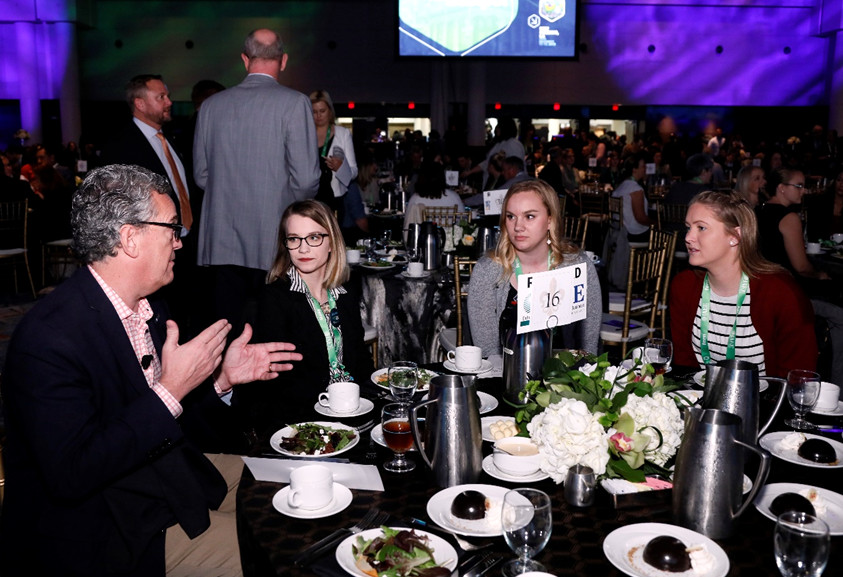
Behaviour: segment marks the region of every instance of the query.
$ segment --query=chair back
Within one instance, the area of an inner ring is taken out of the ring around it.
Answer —
[[[558,195],[560,215],[564,217],[566,215],[567,197],[566,193],[562,195]]]
[[[588,219],[571,217],[564,217],[562,220],[562,234],[563,236],[584,249],[585,247],[585,241],[589,223]]]
[[[0,249],[20,248],[25,249],[27,245],[28,205],[28,200],[18,201],[0,202]]]
[[[629,271],[625,296],[625,303],[623,316],[622,339],[623,344],[622,355],[626,356],[626,346],[629,335],[630,319],[633,313],[633,299],[638,299],[647,303],[647,307],[637,309],[646,311],[649,315],[648,326],[653,327],[659,300],[662,276],[667,248],[663,246],[658,248],[648,249],[630,249]]]
[[[688,205],[683,203],[669,203],[659,202],[657,209],[657,228],[660,230],[672,230],[677,231],[684,230],[686,214],[688,209]]]
[[[672,269],[677,240],[677,233],[673,231],[650,230],[649,247],[651,249],[665,247],[665,255],[663,267],[663,272],[657,314],[661,322],[661,335],[664,339],[668,336],[666,331],[669,291],[670,282],[672,277]]]
[[[609,217],[609,223],[610,227],[616,230],[623,230],[623,199],[620,197],[609,197],[607,201],[607,206]]]
[[[607,207],[609,195],[601,192],[591,193],[593,192],[586,192],[581,189],[578,194],[581,212],[582,215],[599,216],[605,219],[607,214]]]
[[[423,211],[424,221],[431,221],[440,226],[452,226],[463,220],[471,221],[471,211],[459,211],[458,205],[444,207],[437,206],[429,207],[425,206]]]
[[[463,299],[467,299],[468,295],[468,286],[463,279],[466,274],[469,280],[477,260],[457,256],[454,260],[455,307],[457,318],[457,346],[463,346]]]

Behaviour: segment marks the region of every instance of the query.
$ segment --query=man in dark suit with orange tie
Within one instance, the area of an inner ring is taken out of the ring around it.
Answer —
[[[165,529],[178,523],[189,537],[199,539],[210,525],[209,509],[217,509],[226,494],[227,486],[213,465],[191,441],[190,424],[232,409],[226,403],[234,384],[274,378],[302,357],[287,343],[249,344],[252,329],[247,326],[222,355],[231,324],[221,319],[187,342],[179,343],[179,328],[154,299],[145,298],[173,280],[176,251],[181,248],[181,227],[166,179],[140,167],[110,165],[92,171],[74,196],[71,216],[74,253],[86,264],[29,312],[18,326],[10,342],[2,384],[7,440],[5,448],[6,492],[0,522],[0,574],[5,576],[165,576]],[[237,548],[237,537],[233,535],[220,546]]]

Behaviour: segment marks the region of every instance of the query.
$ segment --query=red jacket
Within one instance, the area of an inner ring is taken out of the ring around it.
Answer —
[[[787,273],[764,274],[750,281],[750,318],[763,344],[767,376],[786,377],[789,370],[797,368],[815,371],[818,353],[814,324],[813,306],[791,276]],[[679,366],[699,366],[692,345],[692,333],[694,320],[701,295],[705,271],[694,269],[680,272],[672,282],[669,307],[672,340],[674,344],[674,363]]]

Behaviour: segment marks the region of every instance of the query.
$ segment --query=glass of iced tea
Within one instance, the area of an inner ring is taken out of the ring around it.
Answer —
[[[405,453],[413,447],[414,442],[409,419],[410,405],[403,403],[392,403],[384,406],[382,413],[382,428],[385,444],[395,454],[392,460],[384,464],[384,469],[389,472],[400,473],[412,471],[415,467],[415,463],[407,459]]]

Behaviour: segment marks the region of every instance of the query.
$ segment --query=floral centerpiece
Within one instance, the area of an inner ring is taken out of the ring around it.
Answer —
[[[471,223],[466,220],[462,220],[452,226],[447,226],[443,227],[445,234],[445,241],[443,249],[446,252],[455,252],[461,256],[469,256],[473,253],[476,240],[477,225]]]
[[[638,360],[625,362],[621,367],[610,365],[605,354],[599,357],[582,356],[570,351],[563,351],[547,361],[543,371],[543,380],[529,380],[520,394],[521,404],[517,406],[516,421],[522,433],[526,432],[537,445],[543,458],[541,468],[558,483],[562,482],[569,468],[577,464],[591,467],[597,475],[604,477],[621,477],[634,482],[642,482],[648,474],[672,475],[667,468],[677,451],[684,431],[684,422],[678,406],[691,404],[682,395],[670,396],[666,394],[679,386],[665,380],[664,375],[655,375],[652,366]]]

